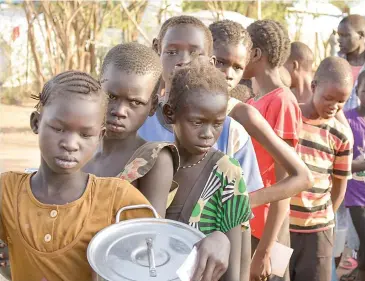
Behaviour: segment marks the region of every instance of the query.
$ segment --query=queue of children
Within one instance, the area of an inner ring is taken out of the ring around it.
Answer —
[[[151,48],[137,43],[120,44],[111,49],[105,57],[98,80],[85,73],[74,71],[63,72],[49,80],[36,98],[40,101],[31,116],[32,131],[39,136],[41,164],[38,170],[31,174],[15,172],[0,174],[0,237],[9,247],[12,281],[92,280],[92,271],[86,259],[87,246],[95,234],[113,222],[117,210],[128,205],[151,204],[162,217],[187,224],[207,235],[197,245],[197,263],[191,281],[304,280],[331,281],[335,214],[344,198],[360,239],[358,281],[365,281],[364,185],[365,113],[363,102],[365,94],[365,71],[355,78],[351,67],[354,50],[348,47],[347,59],[331,56],[322,62],[313,76],[312,71],[313,56],[306,44],[290,41],[285,27],[273,20],[257,20],[246,29],[236,22],[225,20],[206,26],[199,20],[190,16],[172,17],[164,23]],[[290,265],[282,278],[271,274],[272,249],[276,241],[294,249]],[[355,32],[364,41],[365,24],[349,16],[340,23],[339,32],[345,46],[347,32]],[[343,109],[351,94],[354,80],[358,80],[355,89],[360,105],[344,114]],[[124,212],[123,220],[153,216],[147,209]],[[247,81],[251,81],[254,89],[249,89]],[[365,56],[364,47],[359,55]]]

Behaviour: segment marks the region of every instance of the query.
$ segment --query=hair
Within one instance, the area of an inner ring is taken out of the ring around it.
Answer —
[[[194,90],[203,90],[213,95],[218,94],[222,94],[228,97],[228,86],[224,74],[212,64],[206,61],[195,59],[187,65],[176,70],[172,79],[172,83],[168,102],[174,110],[178,109],[181,102],[186,102],[189,95],[191,95]]]
[[[365,33],[365,17],[362,16],[357,14],[353,14],[346,17],[341,20],[340,24],[346,24],[346,23],[350,24],[350,26],[354,28],[356,32],[361,32],[364,37]]]
[[[352,85],[353,81],[352,72],[350,64],[345,59],[338,57],[332,56],[323,60],[320,64],[315,74],[313,81],[315,81],[318,83],[324,83],[328,82],[333,83],[349,84]]]
[[[241,43],[245,46],[248,51],[251,51],[252,47],[252,41],[250,36],[247,30],[240,24],[236,22],[229,20],[221,20],[223,21],[218,21],[210,25],[209,28],[212,34],[213,38],[213,45],[215,49],[220,44],[229,44],[236,45]]]
[[[269,64],[273,67],[281,67],[286,61],[289,56],[290,48],[290,40],[286,29],[283,25],[276,21],[270,20],[259,20],[251,24],[247,29],[251,37],[253,44],[253,48],[258,48],[267,55],[268,60]]]
[[[292,44],[291,42],[290,55],[288,59],[288,60],[293,61],[298,61],[304,68],[305,69],[309,71],[312,71],[312,67],[314,59],[314,56],[312,50],[305,44],[301,42],[293,42]]]
[[[247,101],[255,96],[251,88],[244,84],[238,84],[235,88],[230,91],[230,96],[244,103],[248,102]]]
[[[50,79],[44,86],[41,92],[37,95],[32,95],[32,98],[39,101],[36,106],[37,111],[40,112],[51,100],[53,96],[61,94],[71,94],[76,95],[76,94],[90,97],[94,96],[98,97],[103,100],[102,105],[106,111],[107,104],[107,97],[103,91],[102,92],[101,84],[91,76],[89,74],[79,71],[71,70],[59,74]]]
[[[208,27],[200,20],[196,18],[191,16],[181,15],[182,16],[178,16],[172,17],[165,21],[161,27],[160,31],[157,38],[157,51],[161,53],[161,44],[166,33],[169,28],[181,25],[191,25],[200,29],[204,31],[205,39],[205,46],[208,52],[209,57],[213,54],[213,40],[212,35]]]
[[[112,65],[120,71],[124,71],[129,74],[134,73],[141,76],[148,74],[152,74],[155,79],[155,86],[152,95],[153,98],[156,94],[157,95],[159,83],[162,73],[162,66],[160,60],[158,56],[153,50],[153,49],[141,44],[137,43],[126,43],[117,45],[110,50],[105,57],[102,65],[100,77],[102,78],[109,65]],[[105,81],[104,79],[100,82],[102,83]]]

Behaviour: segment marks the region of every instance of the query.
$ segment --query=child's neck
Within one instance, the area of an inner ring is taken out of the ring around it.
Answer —
[[[40,202],[46,204],[50,204],[63,205],[74,201],[80,198],[84,192],[87,185],[88,179],[88,174],[81,171],[81,170],[74,173],[68,174],[59,174],[52,171],[48,166],[42,158],[40,167],[37,172],[31,179],[31,188],[34,195]]]
[[[302,116],[308,119],[313,120],[321,120],[323,119],[318,113],[315,109],[314,105],[313,104],[313,100],[312,98],[304,104],[301,104],[300,107],[302,112]]]
[[[180,167],[185,167],[191,165],[197,164],[200,161],[204,160],[204,159],[209,152],[197,155],[196,154],[192,154],[179,144],[179,141],[176,141],[175,143],[178,149],[180,158]],[[211,147],[210,152],[212,149]]]
[[[138,136],[137,132],[136,132],[132,134],[123,139],[109,139],[105,137],[102,142],[102,148],[101,155],[103,156],[107,156],[115,153],[119,153],[123,151],[129,151],[133,150],[134,151],[144,143],[145,141]]]
[[[285,87],[285,86],[282,81],[280,76],[279,69],[277,68],[264,68],[264,70],[259,73],[255,78],[257,84],[259,88],[258,98],[262,97],[268,93],[278,88]]]
[[[293,88],[291,88],[298,101],[298,103],[307,103],[310,99],[312,96],[311,83],[311,79],[305,78],[298,80],[297,86],[296,84]]]
[[[348,62],[349,62],[351,66],[360,66],[364,65],[365,61],[365,45],[361,45],[358,49],[353,52],[346,55],[346,58]]]

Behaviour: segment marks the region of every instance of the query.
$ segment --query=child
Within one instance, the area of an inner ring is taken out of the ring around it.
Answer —
[[[343,107],[350,95],[352,87],[351,67],[346,60],[336,57],[330,57],[321,62],[312,83],[313,97],[306,103],[301,105],[303,117],[303,124],[299,137],[299,143],[297,147],[297,152],[313,173],[315,180],[313,187],[308,191],[300,193],[291,199],[290,227],[291,235],[291,245],[294,251],[290,264],[291,281],[309,280],[318,281],[331,281],[331,271],[333,247],[333,238],[334,216],[344,197],[348,178],[351,176],[351,165],[352,155],[350,130],[335,118],[336,113]]]
[[[177,171],[179,164],[179,159],[176,147],[172,144],[159,142],[148,143],[139,137],[137,132],[148,116],[153,115],[157,106],[157,98],[158,83],[162,72],[162,68],[158,56],[152,49],[137,43],[131,43],[117,45],[108,52],[104,60],[101,71],[102,86],[109,98],[106,121],[106,134],[103,140],[101,149],[83,170],[101,177],[119,177],[129,181],[141,191],[163,218],[165,214],[167,197],[172,184],[173,174]],[[157,201],[156,194],[150,188],[152,183],[160,188]],[[167,196],[160,200],[163,195]],[[163,177],[160,176],[163,171]]]
[[[352,71],[353,78],[354,84],[357,79],[357,76],[364,70],[365,64],[365,19],[363,16],[354,14],[355,15],[350,15],[342,19],[338,27],[338,38],[340,49],[339,56],[343,57],[350,63]],[[359,102],[354,89],[349,99],[344,108],[345,111],[358,107]]]
[[[242,171],[238,162],[218,150],[212,148],[222,130],[226,115],[228,96],[228,86],[222,73],[211,64],[194,61],[191,65],[178,68],[173,78],[170,90],[168,103],[164,105],[163,111],[165,118],[169,124],[173,125],[177,145],[181,159],[181,167],[173,179],[179,184],[179,188],[170,207],[168,208],[166,217],[188,223],[206,234],[216,231],[225,232],[231,242],[231,250],[229,262],[229,268],[223,280],[240,280],[241,230],[241,224],[248,224],[251,214],[248,195]],[[244,259],[251,259],[248,255]]]
[[[163,101],[159,105],[155,114],[147,119],[138,132],[141,137],[148,141],[174,141],[174,136],[172,126],[166,123],[162,114],[162,109],[163,105],[168,99],[172,75],[176,67],[180,67],[190,62],[194,56],[198,55],[208,57],[212,56],[213,42],[212,37],[208,28],[199,20],[190,16],[179,16],[168,19],[162,26],[158,37],[154,41],[154,49],[157,51],[163,66],[163,72],[162,77],[164,81],[165,85]],[[222,133],[214,147],[223,152],[238,160],[246,175],[246,179],[249,192],[262,188],[262,181],[260,176],[256,158],[250,137],[241,125],[229,117],[224,120]]]
[[[286,195],[286,197],[278,198],[269,201],[271,202],[292,196],[310,187],[310,179],[309,170],[305,168],[304,164],[292,149],[281,140],[275,133],[260,113],[251,106],[238,102],[230,114],[243,125],[251,136],[255,137],[256,141],[260,142],[274,158],[277,162],[281,164],[290,175],[285,181],[276,183],[270,189],[262,190],[250,194],[251,203],[253,203],[256,195],[263,199],[270,192],[278,194]],[[223,20],[212,24],[210,27],[213,37],[214,45],[214,54],[217,59],[217,67],[226,75],[226,80],[231,80],[231,87],[236,87],[236,83],[240,81],[240,77],[234,75],[238,69],[238,64],[243,70],[246,67],[252,46],[252,42],[248,33],[240,24],[229,20]],[[248,276],[243,276],[243,273],[249,272],[249,270],[241,271],[241,280],[247,280]],[[243,71],[240,71],[239,75],[243,75]]]
[[[289,54],[290,42],[286,30],[280,23],[270,20],[263,20],[255,22],[248,27],[248,31],[251,37],[253,44],[251,54],[251,59],[245,69],[244,78],[254,78],[258,86],[259,92],[258,96],[247,102],[256,108],[264,117],[277,135],[292,147],[295,147],[298,141],[298,133],[301,122],[301,117],[300,110],[294,95],[282,82],[279,70],[287,59]],[[276,239],[283,244],[289,246],[289,226],[287,213],[289,208],[289,200],[282,200],[271,204],[270,208],[266,206],[254,209],[255,218],[251,222],[253,236],[252,241],[253,247],[256,251],[251,266],[251,275],[256,278],[270,274],[269,254],[270,249]],[[272,156],[267,153],[265,148],[258,142],[254,141],[254,145],[265,187],[269,187],[275,183],[287,177],[287,173],[283,168]],[[287,271],[283,278],[276,277],[272,277],[271,280],[289,280],[289,275]]]
[[[9,245],[12,276],[14,281],[65,280],[91,280],[92,272],[86,257],[87,246],[93,236],[99,231],[114,222],[114,218],[118,210],[124,206],[149,203],[142,194],[127,182],[120,179],[112,178],[106,179],[83,173],[81,169],[91,159],[104,133],[104,121],[107,102],[105,93],[101,89],[100,84],[87,74],[79,71],[67,71],[56,76],[46,83],[40,95],[37,110],[31,114],[31,125],[33,132],[39,135],[39,145],[41,153],[41,165],[36,173],[29,174],[14,172],[3,173],[0,180],[1,210],[0,238]],[[127,219],[152,216],[148,210],[136,210],[125,213],[123,220]]]
[[[305,44],[301,42],[292,42],[291,44],[290,55],[284,66],[290,74],[291,78],[291,85],[289,86],[296,97],[299,103],[304,103],[310,100],[312,95],[311,87],[311,83],[313,75],[312,67],[314,59],[313,53],[309,47]]]
[[[349,180],[345,197],[345,204],[347,208],[349,208],[352,220],[359,238],[360,238],[360,245],[357,257],[358,257],[358,281],[365,281],[365,203],[365,185],[364,181],[365,177],[365,119],[365,72],[362,72],[358,77],[358,82],[356,90],[360,103],[359,107],[351,110],[345,113],[351,127],[354,138],[353,155],[352,168],[353,178]]]

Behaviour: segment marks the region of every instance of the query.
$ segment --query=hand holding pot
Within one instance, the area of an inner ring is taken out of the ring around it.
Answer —
[[[198,256],[197,267],[191,280],[192,281],[218,281],[223,275],[226,271],[228,267],[230,251],[230,242],[228,238],[223,232],[215,231],[210,235],[203,239],[195,245],[198,251]]]

